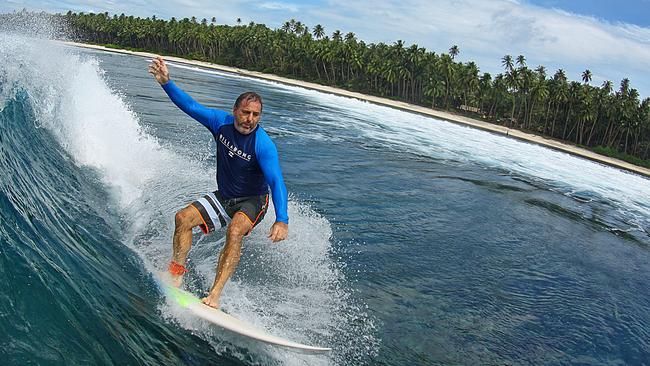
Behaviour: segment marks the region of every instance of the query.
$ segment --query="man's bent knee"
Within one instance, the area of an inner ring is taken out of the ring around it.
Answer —
[[[189,230],[196,226],[201,225],[201,219],[197,211],[193,207],[189,206],[175,213],[175,225],[177,230]]]
[[[245,214],[238,212],[233,218],[227,230],[227,235],[230,237],[235,237],[242,238],[249,232],[252,227],[248,218],[244,216]]]
[[[227,234],[230,237],[234,237],[243,238],[245,235],[247,231],[243,228],[242,228],[238,225],[234,225],[232,224],[228,227]]]

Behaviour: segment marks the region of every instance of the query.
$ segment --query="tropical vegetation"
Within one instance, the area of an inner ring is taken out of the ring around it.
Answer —
[[[502,57],[503,72],[496,75],[481,73],[477,63],[455,61],[461,49],[455,44],[447,52],[435,53],[415,44],[407,45],[400,39],[391,44],[363,42],[352,32],[344,33],[337,29],[329,35],[322,25],[308,26],[293,19],[286,21],[278,30],[256,23],[229,25],[217,24],[216,17],[200,19],[191,18],[163,20],[155,17],[141,18],[133,16],[69,12],[55,16],[67,23],[80,41],[178,56],[279,75],[389,98],[406,102],[470,115],[513,128],[521,129],[589,148],[639,164],[647,164],[650,157],[650,98],[640,99],[639,93],[627,78],[615,85],[611,80],[598,85],[591,85],[593,73],[586,69],[577,81],[571,81],[564,70],[559,69],[551,75],[544,66],[528,67],[526,57],[506,55]]]

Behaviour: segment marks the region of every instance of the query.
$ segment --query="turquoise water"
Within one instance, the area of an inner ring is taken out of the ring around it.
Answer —
[[[192,67],[171,66],[176,83],[206,105],[229,110],[236,95],[246,90],[257,90],[265,99],[263,125],[277,144],[289,192],[290,238],[283,243],[271,245],[265,235],[273,220],[272,212],[245,242],[242,261],[223,298],[223,309],[276,335],[309,344],[331,346],[335,350],[326,356],[310,356],[249,341],[216,329],[167,303],[151,275],[169,260],[174,212],[214,187],[214,144],[208,131],[176,109],[146,71],[147,59],[88,51],[5,35],[0,38],[0,235],[0,276],[0,333],[0,353],[8,364],[287,364],[291,365],[522,364],[645,364],[650,357],[650,250],[650,186],[646,179],[551,150],[437,120],[336,96]],[[223,232],[204,238],[198,231],[190,257],[188,289],[201,295],[211,283]]]

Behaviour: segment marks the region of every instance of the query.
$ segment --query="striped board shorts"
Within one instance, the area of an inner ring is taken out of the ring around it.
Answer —
[[[268,204],[269,194],[228,199],[224,199],[218,191],[214,191],[193,202],[191,206],[195,208],[199,213],[203,222],[200,226],[201,229],[206,235],[222,227],[226,227],[237,212],[241,212],[247,217],[251,224],[251,229],[261,222],[265,215],[268,208]]]

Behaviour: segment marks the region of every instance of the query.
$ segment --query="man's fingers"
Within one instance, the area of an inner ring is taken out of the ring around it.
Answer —
[[[155,74],[153,73],[158,73],[160,72],[158,67],[152,64],[153,65],[149,65],[148,69],[149,73]]]
[[[165,68],[165,64],[162,58],[158,57],[153,59],[152,60],[150,66],[151,67],[155,68],[157,70],[161,70],[164,66]]]
[[[152,58],[150,63],[148,66],[148,72],[155,77],[156,81],[162,85],[163,84],[169,81],[169,74],[166,66],[163,60],[160,56]]]
[[[269,232],[269,233],[268,237],[273,241],[275,241],[276,230],[272,227]]]
[[[162,69],[162,68],[166,67],[164,60],[160,57],[159,57],[155,59],[154,60],[154,61],[158,67]]]
[[[278,241],[278,232],[277,228],[273,227],[272,226],[270,233],[269,232],[269,237],[273,243]]]
[[[283,233],[281,229],[277,226],[273,226],[270,231],[269,236],[272,242],[276,242],[281,241],[286,239],[286,233]]]

